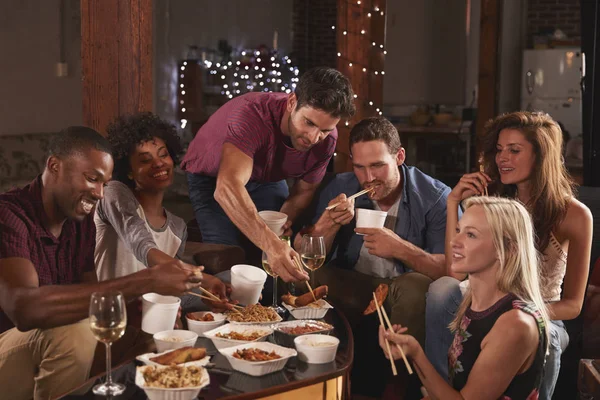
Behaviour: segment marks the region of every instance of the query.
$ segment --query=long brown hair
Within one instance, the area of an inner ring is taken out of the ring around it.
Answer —
[[[574,194],[574,184],[565,168],[562,155],[563,137],[560,126],[547,113],[518,111],[501,115],[489,121],[485,126],[485,135],[483,141],[483,163],[486,173],[496,182],[495,189],[497,195],[515,198],[517,193],[516,185],[502,185],[495,158],[497,152],[496,147],[500,132],[505,129],[514,129],[520,131],[533,146],[535,157],[534,169],[531,178],[531,198],[526,206],[531,214],[536,234],[536,248],[542,253],[548,245],[552,231],[561,223],[566,214],[569,202]]]

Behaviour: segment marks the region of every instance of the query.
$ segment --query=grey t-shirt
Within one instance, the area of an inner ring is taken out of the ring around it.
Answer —
[[[142,207],[135,197],[131,189],[121,182],[111,180],[106,187],[104,197],[98,204],[94,218],[97,230],[96,239],[95,260],[97,276],[100,281],[117,278],[134,273],[147,267],[147,255],[150,249],[156,248],[173,257],[182,257],[187,237],[187,228],[185,222],[180,218],[165,210],[167,221],[161,228],[155,229],[148,223]]]
[[[357,271],[372,276],[380,278],[393,278],[398,276],[402,273],[396,268],[395,260],[391,259],[383,258],[370,254],[363,242],[360,252],[358,260],[354,268]],[[399,206],[402,196],[401,194],[389,210],[384,225],[384,227],[394,231],[397,223]],[[382,211],[378,205],[377,202],[373,202],[375,210]]]

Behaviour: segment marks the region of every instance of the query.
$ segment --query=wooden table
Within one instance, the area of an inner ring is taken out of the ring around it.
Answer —
[[[254,377],[232,370],[228,360],[218,352],[209,339],[199,337],[196,347],[206,347],[213,366],[209,368],[210,384],[200,392],[198,399],[229,399],[234,400],[257,399],[284,399],[288,400],[313,399],[337,400],[350,398],[349,383],[349,375],[353,360],[353,335],[345,316],[334,308],[329,311],[324,320],[335,327],[333,335],[341,339],[335,362],[320,365],[303,363],[294,357],[288,361],[284,370],[261,377]],[[113,380],[125,384],[127,389],[123,395],[113,397],[114,400],[135,400],[147,398],[143,390],[135,385],[134,381],[136,365],[142,365],[137,361],[131,360],[113,370]],[[101,375],[91,379],[83,387],[89,387],[88,392],[81,396],[65,395],[70,399],[88,400],[105,398],[91,394],[91,387],[104,380],[105,376]]]

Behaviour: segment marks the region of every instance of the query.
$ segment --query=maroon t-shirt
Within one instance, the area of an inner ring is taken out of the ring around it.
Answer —
[[[253,159],[253,168],[250,180],[260,182],[274,182],[289,178],[299,178],[309,183],[317,183],[321,181],[326,171],[327,165],[334,152],[338,134],[335,129],[322,141],[306,152],[298,151],[285,144],[285,137],[280,128],[288,95],[284,93],[248,93],[231,100],[221,107],[200,129],[191,143],[182,163],[182,169],[188,172],[215,177],[218,173],[224,143],[231,143]]]
[[[96,240],[96,230],[92,214],[88,216],[81,222],[67,220],[64,224],[59,238],[54,237],[42,224],[45,213],[42,202],[41,192],[42,188],[41,176],[38,176],[32,183],[20,189],[15,189],[0,195],[0,259],[16,257],[30,260],[37,272],[40,286],[82,283],[84,272],[94,271],[94,252]],[[0,308],[0,333],[15,326]]]

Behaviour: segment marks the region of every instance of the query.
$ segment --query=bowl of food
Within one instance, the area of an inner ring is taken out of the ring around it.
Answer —
[[[201,389],[210,383],[209,375],[205,368],[200,366],[150,366],[145,366],[137,367],[135,381],[136,385],[144,390],[147,396],[151,400],[192,400],[197,397]]]
[[[221,313],[205,312],[196,312],[192,313],[188,313],[186,316],[188,327],[189,330],[198,334],[198,336],[203,337],[203,333],[210,330],[214,329],[224,324],[226,319],[225,315]]]
[[[212,341],[215,347],[219,349],[236,346],[242,344],[246,344],[250,342],[257,342],[266,341],[269,335],[273,334],[273,329],[263,325],[244,325],[226,324],[210,331],[205,332],[204,336]]]
[[[272,307],[266,307],[259,304],[252,304],[240,309],[231,310],[226,313],[226,320],[233,324],[242,324],[253,325],[260,324],[269,325],[283,321],[282,318]]]
[[[164,352],[168,350],[178,349],[184,347],[193,347],[195,344],[198,337],[198,334],[194,332],[186,330],[169,330],[160,332],[154,334],[153,337],[158,352]]]
[[[323,334],[328,335],[333,331],[334,327],[324,322],[312,320],[295,320],[293,321],[288,321],[280,323],[274,327],[274,339],[277,344],[288,347],[294,347],[294,339],[299,336],[314,334]]]
[[[333,336],[315,334],[296,337],[294,341],[298,354],[298,359],[304,362],[314,364],[322,364],[332,362],[334,361],[337,353],[337,349],[340,343],[339,339]]]
[[[310,292],[299,296],[294,296],[289,293],[281,297],[283,305],[292,315],[296,319],[323,319],[329,309],[334,308],[328,302],[323,299],[328,293],[328,286],[319,286],[313,290],[314,296]]]
[[[207,354],[206,348],[185,347],[160,353],[147,353],[136,357],[136,359],[146,365],[163,366],[175,365],[184,366],[205,366],[210,360],[210,358]]]
[[[267,342],[260,342],[256,343],[251,343],[218,350],[227,358],[231,365],[232,369],[253,376],[263,376],[283,369],[288,359],[297,355],[295,350]]]

